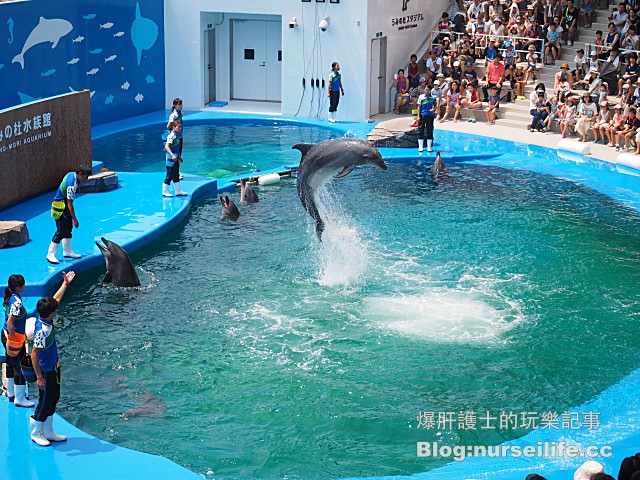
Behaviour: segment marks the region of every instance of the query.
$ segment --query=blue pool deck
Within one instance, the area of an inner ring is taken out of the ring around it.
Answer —
[[[1,211],[0,220],[26,220],[32,240],[20,247],[0,250],[1,277],[6,278],[10,273],[21,272],[27,280],[27,305],[32,312],[38,297],[51,293],[60,283],[62,270],[86,271],[103,265],[102,257],[94,242],[104,236],[131,252],[139,250],[181,224],[193,205],[235,188],[235,179],[218,180],[187,175],[182,184],[189,197],[164,198],[159,194],[164,172],[153,173],[119,172],[120,188],[109,192],[78,195],[76,202],[80,227],[74,230],[73,249],[84,256],[78,260],[63,260],[59,251],[60,266],[52,266],[45,261],[46,251],[55,227],[49,213],[52,191]],[[58,416],[55,428],[69,437],[68,441],[49,448],[37,447],[28,437],[28,419],[31,409],[18,409],[0,397],[0,424],[3,432],[0,436],[0,479],[30,479],[49,480],[87,478],[96,479],[153,478],[190,479],[202,477],[166,459],[116,446],[82,432]],[[577,155],[566,155],[556,160],[546,148],[494,139],[483,139],[487,146],[480,155],[460,146],[446,155],[446,162],[462,162],[529,170],[578,182],[640,211],[640,171],[622,170],[613,164]],[[564,441],[577,445],[612,445],[614,456],[609,459],[596,459],[607,466],[607,472],[615,475],[622,459],[640,449],[640,399],[635,393],[640,391],[640,368],[590,401],[570,411],[595,411],[600,413],[601,428],[591,431],[535,431],[507,444],[516,445],[534,445],[539,441]],[[573,470],[586,459],[543,459],[485,458],[454,462],[437,469],[408,477],[387,477],[431,480],[458,479],[523,479],[529,473],[537,471],[551,480],[571,478]],[[329,124],[325,121],[293,118],[252,116],[219,112],[187,112],[184,118],[185,124],[254,122],[267,123],[281,122],[332,129],[339,133],[364,138],[375,124],[347,123]],[[93,128],[94,139],[132,129],[165,122],[168,113],[162,111]],[[430,162],[435,154],[418,155],[413,149],[380,149],[389,162]],[[442,131],[440,141],[443,147],[464,144],[465,135]],[[502,155],[506,152],[535,154],[531,156]],[[108,159],[97,158],[104,166],[109,167]],[[295,168],[295,165],[284,165],[278,170]]]

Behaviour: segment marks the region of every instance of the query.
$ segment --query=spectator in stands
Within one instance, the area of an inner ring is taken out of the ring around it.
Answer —
[[[628,25],[633,26],[637,34],[640,28],[640,18],[635,10],[632,9],[629,13]]]
[[[471,43],[471,39],[467,36],[463,36],[462,40],[459,45],[459,53],[458,58],[463,66],[467,62],[475,62],[476,57],[475,56],[475,49]]]
[[[608,90],[608,83],[606,82],[601,82],[599,88],[597,92],[598,97],[596,101],[599,103],[603,100],[607,100]],[[592,94],[591,90],[589,93]]]
[[[554,120],[557,121],[562,117],[564,110],[564,103],[558,101],[556,97],[551,97],[547,105],[549,114],[545,120],[544,123],[543,133],[551,130],[552,123]]]
[[[424,76],[419,79],[419,83],[417,87],[411,88],[409,91],[409,96],[411,100],[412,106],[412,111],[415,111],[417,108],[417,101],[419,96],[426,92],[427,81]]]
[[[489,89],[496,87],[498,91],[498,95],[500,95],[505,76],[505,66],[502,62],[502,56],[498,53],[488,65],[486,71],[486,80],[482,89],[484,97],[484,101],[488,101]]]
[[[511,67],[515,68],[516,66],[518,54],[515,49],[513,44],[510,40],[505,43],[505,49],[503,54],[505,61],[505,68],[507,69]]]
[[[640,127],[640,119],[636,117],[636,108],[631,107],[622,127],[617,134],[616,151],[624,151],[629,149],[630,141],[631,138],[635,138],[637,132]]]
[[[635,84],[639,77],[640,71],[640,66],[637,62],[637,57],[635,52],[628,57],[628,63],[624,69],[618,83],[618,96],[622,96],[622,89],[623,85],[627,85],[631,88],[631,85]]]
[[[631,105],[632,101],[629,85],[625,84],[623,86],[622,93],[620,96],[620,104],[624,107]]]
[[[417,57],[414,53],[410,57],[410,63],[407,67],[407,75],[409,82],[409,88],[416,88],[419,84],[419,77],[420,79],[419,67],[417,63]]]
[[[603,46],[609,48],[602,48],[598,56],[602,59],[606,58],[610,50],[619,46],[620,40],[620,36],[616,29],[615,24],[611,21],[608,25],[608,32],[603,42]]]
[[[605,40],[603,37],[603,33],[601,30],[597,30],[595,36],[594,41],[592,47],[592,52],[595,51],[598,58],[605,55],[605,50],[604,46],[605,44]]]
[[[579,81],[583,79],[585,75],[586,71],[587,58],[584,54],[584,49],[578,49],[574,58],[574,62],[575,68],[572,73],[573,77],[574,83]]]
[[[434,43],[441,43],[444,38],[449,36],[453,31],[454,25],[449,19],[449,15],[447,11],[443,12],[440,20],[437,25],[438,34],[434,40]]]
[[[488,12],[489,18],[493,18],[498,17],[502,18],[503,16],[503,7],[500,2],[499,0],[492,0],[490,4],[489,3]]]
[[[469,83],[473,81],[477,81],[478,76],[473,67],[473,63],[469,61],[465,64],[465,68],[463,72],[463,81],[466,81],[466,83]]]
[[[632,475],[640,470],[640,455],[636,454],[636,456],[627,457],[622,461],[619,472],[618,476],[618,480],[631,480]],[[637,144],[640,144],[638,141]]]
[[[597,95],[597,90],[600,86],[600,82],[599,75],[597,69],[591,69],[585,77],[584,79],[580,80],[574,84],[574,88],[580,87],[588,91],[592,95]]]
[[[559,37],[557,47],[558,45],[558,56],[561,56],[562,46],[562,34],[564,30],[561,22],[562,16],[561,17],[562,9],[562,5],[560,5],[560,15],[557,14],[555,15],[552,23],[556,23],[556,32],[558,33]]]
[[[590,460],[582,464],[574,473],[574,480],[591,480],[592,476],[604,471],[604,467],[599,463],[595,461]]]
[[[524,70],[525,72],[525,84],[527,84],[530,78],[534,81],[536,80],[535,72],[537,71],[537,67],[538,55],[535,51],[535,47],[531,44],[528,48],[528,53],[526,57],[526,61],[527,65]]]
[[[510,80],[511,84],[511,88],[515,91],[516,98],[520,100],[525,100],[526,98],[524,94],[526,83],[526,75],[522,65],[518,65],[512,75]]]
[[[491,38],[490,37],[489,44],[485,49],[484,51],[485,65],[487,65],[488,66],[498,53],[498,48],[497,48],[495,39]]]
[[[531,39],[526,42],[526,47],[529,51],[532,46],[534,51],[541,51],[542,47],[542,41],[545,37],[544,31],[541,25],[534,19],[533,19],[526,31],[525,36]]]
[[[592,28],[594,7],[594,0],[582,0],[580,7],[580,12],[583,18],[583,23],[586,28]]]
[[[484,49],[486,48],[487,44],[486,36],[484,35],[485,31],[484,25],[479,24],[477,28],[477,32],[474,36],[473,42],[475,49],[475,57],[479,58],[484,56]]]
[[[496,114],[499,110],[500,97],[496,86],[491,86],[491,93],[488,99],[488,104],[485,110],[485,115],[487,119],[487,125],[495,125],[495,118]]]
[[[618,34],[621,34],[624,26],[629,16],[626,10],[626,6],[624,2],[620,2],[616,9],[612,9],[612,14],[608,17],[611,23],[613,23],[615,27]]]
[[[562,39],[567,45],[572,46],[578,34],[578,11],[575,7],[573,1],[570,1],[563,14],[562,21],[563,30],[562,35]]]
[[[440,116],[441,99],[443,91],[443,86],[441,78],[437,78],[434,82],[433,87],[431,91],[431,97],[434,98],[435,104],[434,109],[435,119],[437,120]],[[444,103],[442,106],[444,107]]]
[[[394,87],[396,91],[395,97],[394,108],[394,113],[400,113],[400,109],[407,103],[409,99],[408,95],[409,85],[408,79],[405,77],[403,69],[399,69],[396,78],[394,82]]]
[[[440,124],[441,123],[445,122],[449,115],[452,109],[455,110],[453,120],[456,124],[460,112],[461,104],[460,106],[461,98],[460,86],[458,82],[454,80],[451,84],[450,88],[446,94],[446,106],[444,114],[440,120]]]
[[[610,125],[607,131],[608,146],[613,147],[615,144],[615,137],[618,131],[623,128],[625,118],[622,110],[622,106],[618,104],[614,106],[614,112],[610,122]]]
[[[560,126],[562,137],[566,138],[567,134],[570,134],[570,129],[573,125],[575,120],[576,113],[576,109],[575,102],[573,96],[570,95],[565,98],[564,110],[561,118],[560,119]]]
[[[472,0],[469,4],[467,11],[467,18],[475,18],[480,22],[483,17],[484,11],[483,13],[484,7],[481,0]]]
[[[557,31],[556,25],[555,23],[551,23],[548,30],[546,35],[547,41],[545,48],[544,55],[544,64],[555,64],[555,60],[559,59],[560,52],[559,43],[559,39],[560,35]],[[549,60],[549,55],[551,55],[551,60]]]
[[[614,66],[616,70],[620,70],[620,64],[619,49],[615,48],[611,50],[609,55],[605,62],[607,62]]]
[[[597,112],[597,105],[591,101],[591,97],[587,92],[583,92],[582,101],[577,108],[577,112],[575,130],[580,136],[579,141],[586,142],[589,131],[593,126],[596,120]]]
[[[437,52],[433,49],[431,49],[429,58],[426,63],[426,69],[427,67],[426,75],[428,79],[430,78],[435,79],[438,73],[442,72],[443,66],[443,62],[442,58],[437,56]]]
[[[600,64],[598,58],[597,51],[595,50],[591,50],[591,51],[586,67],[588,71],[592,71],[599,72]]]
[[[554,94],[557,96],[564,92],[570,91],[573,86],[573,78],[569,69],[569,64],[563,63],[560,70],[554,76]]]
[[[539,83],[536,88],[532,93],[530,97],[530,113],[533,117],[531,125],[528,129],[531,131],[537,130],[542,132],[544,128],[544,122],[550,113],[547,106],[547,99],[544,84]]]
[[[592,128],[594,136],[594,140],[593,143],[602,143],[603,145],[607,143],[606,131],[610,125],[611,113],[608,101],[604,100],[604,101],[600,103],[600,111]]]
[[[462,80],[463,75],[463,71],[461,67],[460,66],[460,62],[461,61],[457,60],[453,62],[452,70],[451,68],[450,75],[452,80],[458,82],[458,84],[460,84]]]
[[[631,25],[626,31],[620,43],[620,47],[622,51],[621,57],[626,58],[634,52],[639,49],[639,38],[636,32],[636,26]]]
[[[466,108],[475,109],[482,108],[482,101],[479,99],[477,89],[477,79],[468,83],[466,88],[465,95],[461,100],[461,107]]]

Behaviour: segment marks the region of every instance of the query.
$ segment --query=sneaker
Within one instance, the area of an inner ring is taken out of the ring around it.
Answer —
[[[466,121],[469,123],[473,123],[474,120],[471,118],[470,118]]]
[[[594,145],[595,144],[598,144],[599,142],[597,138],[593,140]]]
[[[616,145],[615,148],[616,151],[620,151],[620,146],[618,145]]]

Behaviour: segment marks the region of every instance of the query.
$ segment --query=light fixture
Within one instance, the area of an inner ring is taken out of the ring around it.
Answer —
[[[325,17],[320,21],[319,26],[320,30],[322,31],[326,31],[328,28],[330,24],[330,17]]]
[[[289,28],[294,29],[292,28],[296,28],[298,24],[297,21],[297,19],[294,15],[289,22]]]

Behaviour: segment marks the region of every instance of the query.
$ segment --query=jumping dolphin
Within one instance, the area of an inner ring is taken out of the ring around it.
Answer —
[[[445,166],[439,151],[437,151],[436,156],[434,163],[432,167],[432,175],[436,178],[437,178],[439,174],[445,170]]]
[[[220,200],[222,204],[222,211],[221,220],[230,220],[234,221],[238,219],[240,215],[240,213],[237,207],[232,200],[230,200],[228,196],[220,196]]]
[[[246,179],[242,178],[240,181],[241,185],[241,204],[257,203],[259,200],[258,196],[252,186],[248,183]]]
[[[341,170],[336,178],[341,178],[349,174],[358,165],[372,165],[387,171],[387,166],[377,149],[372,146],[367,142],[353,138],[347,138],[343,137],[324,141],[317,144],[297,143],[291,148],[301,150],[302,158],[299,166],[297,188],[299,197],[303,206],[315,221],[315,229],[317,237],[321,241],[324,224],[316,206],[315,194],[318,188],[331,176],[337,171]]]
[[[27,51],[38,44],[50,42],[52,49],[56,47],[61,38],[65,36],[71,32],[73,28],[72,24],[66,20],[62,19],[47,19],[40,17],[38,24],[29,35],[20,53],[13,58],[12,63],[19,63],[24,70],[24,56]]]
[[[140,285],[138,276],[127,252],[121,247],[115,243],[101,237],[104,246],[97,242],[95,242],[104,257],[107,270],[102,283],[112,283],[118,287],[136,287]]]

